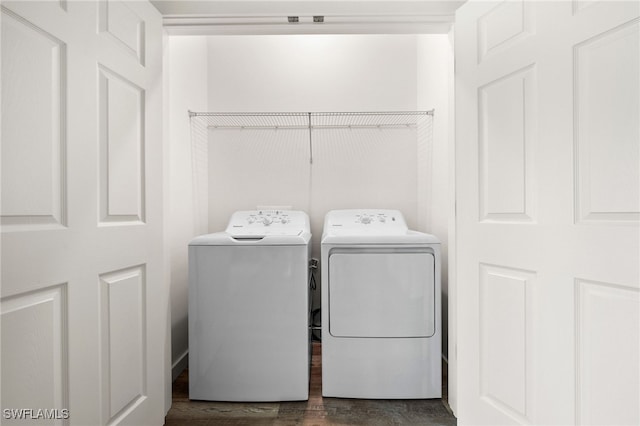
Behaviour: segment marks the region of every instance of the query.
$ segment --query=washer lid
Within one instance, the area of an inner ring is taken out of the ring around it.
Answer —
[[[310,243],[311,235],[309,232],[303,232],[298,235],[278,235],[256,236],[232,236],[225,231],[216,233],[201,235],[194,238],[189,242],[189,246],[253,246],[257,247],[262,246],[282,246],[307,245]]]
[[[233,214],[225,231],[198,236],[191,240],[189,246],[244,245],[266,246],[273,245],[305,245],[309,244],[311,237],[308,215],[301,211],[271,210],[256,210],[254,211],[238,211]]]
[[[269,236],[297,236],[310,232],[309,219],[306,213],[301,211],[285,210],[256,210],[252,211],[237,211],[232,215],[226,230],[229,235],[235,238],[257,238]]]

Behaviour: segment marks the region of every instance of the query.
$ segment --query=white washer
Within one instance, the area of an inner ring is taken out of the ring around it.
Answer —
[[[328,397],[401,399],[441,397],[440,248],[439,240],[432,235],[409,230],[401,213],[396,210],[334,210],[326,215],[321,249],[322,329],[322,395]]]
[[[197,400],[230,401],[279,401],[308,399],[310,355],[308,266],[311,237],[307,213],[298,211],[240,211],[233,214],[226,231],[197,237],[189,243],[189,398]]]

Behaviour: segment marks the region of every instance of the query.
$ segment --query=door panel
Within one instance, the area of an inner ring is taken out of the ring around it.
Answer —
[[[64,200],[66,193],[64,159],[66,155],[66,136],[63,131],[66,108],[65,86],[66,82],[66,45],[52,34],[3,8],[2,19],[3,60],[5,69],[11,68],[10,72],[21,76],[12,84],[3,84],[2,96],[3,112],[3,139],[24,141],[24,144],[5,144],[2,151],[2,224],[5,231],[53,228],[66,226],[66,207]],[[25,98],[40,100],[34,104],[20,101]],[[31,163],[31,167],[23,166]]]
[[[637,117],[640,112],[638,97],[627,95],[640,92],[640,69],[637,53],[640,49],[640,23],[636,19],[594,36],[574,46],[574,66],[576,77],[574,84],[575,133],[576,205],[576,222],[637,222],[640,218],[640,151],[637,143],[640,138],[640,128],[637,124]],[[612,145],[611,140],[619,141]]]
[[[623,377],[637,371],[640,360],[638,309],[639,274],[640,164],[638,89],[639,26],[637,2],[587,2],[471,1],[459,8],[456,18],[456,211],[459,303],[458,378],[458,414],[461,424],[554,424],[595,423],[624,424],[640,422],[637,404],[624,402],[640,398],[639,382]],[[605,364],[616,364],[613,374],[605,374]]]
[[[479,151],[480,221],[489,222],[530,222],[535,221],[533,197],[533,181],[532,177],[534,132],[536,116],[535,104],[536,72],[535,66],[528,66],[483,85],[478,89]]]
[[[51,419],[54,424],[161,424],[164,414],[165,375],[168,371],[165,355],[165,325],[168,293],[162,266],[162,207],[161,84],[161,17],[148,2],[101,1],[97,2],[2,2],[2,363],[2,408],[68,409],[68,418]]]
[[[3,408],[25,408],[24,401],[31,401],[30,407],[37,407],[62,410],[68,406],[68,367],[65,355],[68,339],[66,327],[66,285],[55,285],[41,290],[3,299],[1,307],[2,311],[1,328],[3,344],[11,344],[11,351],[2,350],[2,400]],[[29,368],[14,368],[17,366],[28,366]]]
[[[576,280],[576,319],[577,371],[576,424],[610,424],[611,413],[616,413],[616,424],[638,424],[638,383],[637,379],[640,375],[640,367],[637,356],[637,349],[640,345],[640,332],[638,334],[640,293],[637,289],[597,282]],[[617,392],[611,389],[611,384],[619,384]]]

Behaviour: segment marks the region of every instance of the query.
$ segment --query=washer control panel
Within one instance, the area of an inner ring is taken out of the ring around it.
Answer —
[[[309,233],[309,220],[307,214],[301,211],[287,210],[255,210],[253,211],[238,211],[233,214],[227,227],[226,232],[233,236],[256,237],[271,235],[298,235],[305,231]]]
[[[397,210],[385,210],[363,209],[361,210],[335,210],[328,213],[325,219],[325,231],[333,232],[361,234],[377,233],[392,234],[404,234],[409,230],[401,212]]]

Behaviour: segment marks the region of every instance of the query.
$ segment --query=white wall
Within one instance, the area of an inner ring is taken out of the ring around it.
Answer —
[[[443,63],[443,50],[447,49],[446,36],[382,35],[302,35],[298,36],[230,36],[209,38],[209,108],[213,111],[255,112],[268,111],[389,111],[416,110],[419,102],[424,109],[436,108],[446,114],[447,84],[440,67],[432,70],[431,64]],[[412,228],[429,231],[430,210],[424,201],[431,186],[422,182],[430,178],[418,161],[415,143],[406,132],[314,132],[314,164],[309,166],[308,134],[304,131],[283,133],[265,132],[259,134],[213,131],[211,135],[209,197],[209,227],[211,231],[223,229],[233,210],[254,208],[259,204],[289,205],[309,212],[312,223],[312,234],[321,235],[324,214],[331,209],[361,207],[398,208],[402,210]],[[441,136],[446,155],[446,127]],[[314,255],[318,255],[319,239],[315,239]],[[436,162],[441,170],[447,158]],[[418,76],[419,61],[424,75]]]
[[[443,240],[443,251],[446,255],[448,204],[448,142],[449,80],[452,76],[452,52],[446,35],[301,35],[297,36],[217,36],[205,38],[172,37],[171,51],[172,109],[172,145],[179,157],[172,159],[172,194],[182,199],[181,206],[174,206],[171,218],[176,226],[173,242],[172,281],[174,362],[185,348],[187,300],[185,250],[193,223],[192,200],[190,151],[184,143],[188,138],[188,123],[182,115],[187,109],[226,112],[392,111],[436,109],[432,146],[417,146],[414,135],[395,131],[374,134],[363,132],[348,136],[340,131],[314,134],[314,164],[309,164],[308,132],[295,130],[263,131],[258,135],[249,131],[217,131],[209,137],[209,231],[224,229],[230,213],[239,209],[252,209],[259,205],[287,205],[310,212],[314,240],[314,256],[318,258],[323,216],[329,209],[362,207],[395,208],[402,210],[412,228],[433,233]],[[446,271],[443,285],[446,290]]]
[[[448,280],[449,218],[453,201],[450,177],[450,149],[454,143],[451,124],[453,119],[452,109],[453,105],[453,47],[447,34],[441,35],[418,36],[418,73],[418,110],[436,108],[433,125],[433,146],[430,178],[419,179],[423,182],[428,182],[430,193],[430,206],[425,207],[429,214],[429,222],[420,228],[439,237],[442,242],[442,309],[443,331],[443,352],[447,357],[448,351],[447,343],[448,331],[448,299],[449,291]],[[422,173],[430,173],[426,168],[421,168]]]
[[[231,36],[209,37],[210,71],[209,100],[211,111],[339,111],[414,110],[416,106],[416,37],[403,35],[293,35],[289,36]]]
[[[202,37],[181,36],[169,37],[168,60],[168,69],[165,69],[165,76],[168,80],[169,93],[168,97],[169,143],[169,192],[168,237],[171,262],[171,318],[172,340],[172,364],[174,376],[186,367],[188,348],[188,332],[187,249],[189,240],[198,233],[196,228],[194,206],[194,192],[189,119],[187,111],[207,111],[207,56],[206,39]]]

